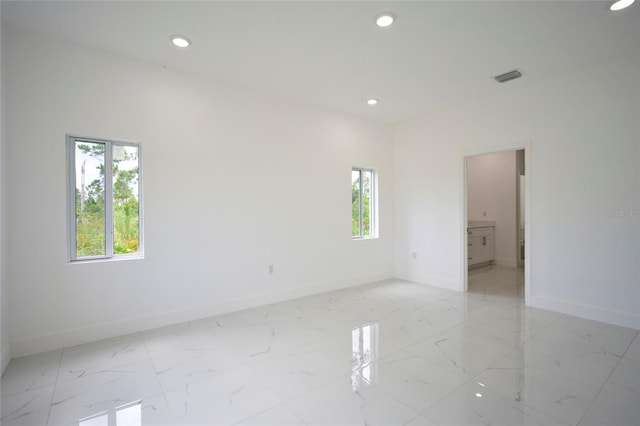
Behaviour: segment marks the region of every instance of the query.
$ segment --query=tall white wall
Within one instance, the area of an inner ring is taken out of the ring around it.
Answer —
[[[469,220],[486,220],[495,221],[495,260],[497,264],[513,267],[517,266],[516,247],[516,150],[467,157],[467,216]]]
[[[393,132],[391,127],[304,104],[218,83],[100,51],[52,41],[22,31],[6,29],[5,55],[8,159],[9,284],[12,305],[21,307],[11,312],[12,352],[17,356],[302,295],[391,277],[393,273],[392,197],[393,179]],[[67,263],[65,136],[70,134],[137,141],[142,144],[143,168],[145,258],[141,260],[76,264]],[[380,239],[351,241],[351,166],[372,167],[379,172]],[[274,264],[275,274],[268,275],[268,264]]]
[[[626,60],[589,69],[531,87],[429,113],[398,127],[396,136],[395,166],[395,270],[397,276],[459,290],[463,288],[463,162],[464,155],[530,142],[528,180],[531,185],[531,217],[526,220],[531,232],[531,303],[536,306],[609,322],[640,328],[640,286],[639,279],[640,203],[639,152],[640,130],[640,58],[633,57]]]
[[[6,256],[7,252],[7,230],[5,218],[6,216],[5,212],[7,204],[5,201],[6,193],[6,157],[5,153],[6,149],[6,139],[5,134],[6,126],[6,122],[4,118],[4,94],[5,90],[3,66],[4,64],[3,31],[0,27],[0,373],[3,373],[10,360],[11,356],[10,341],[8,291],[7,268]],[[0,3],[0,20],[1,22],[2,7]]]

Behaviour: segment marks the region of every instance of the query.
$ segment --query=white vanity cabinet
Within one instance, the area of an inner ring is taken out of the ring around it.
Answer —
[[[469,267],[492,262],[494,260],[495,254],[494,227],[492,226],[488,226],[486,227],[469,227],[467,230],[468,258],[468,265]]]

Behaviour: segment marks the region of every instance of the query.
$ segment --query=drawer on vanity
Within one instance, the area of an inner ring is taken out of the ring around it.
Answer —
[[[488,236],[493,235],[494,231],[493,227],[479,227],[475,228],[469,228],[467,229],[467,233],[468,237],[475,237]]]

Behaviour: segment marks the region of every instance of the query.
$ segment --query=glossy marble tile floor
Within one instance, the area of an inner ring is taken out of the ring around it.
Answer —
[[[637,331],[523,306],[516,270],[505,268],[486,268],[470,273],[470,293],[462,294],[398,280],[388,281],[277,304],[223,316],[214,317],[12,361],[1,380],[2,426],[21,425],[127,426],[134,425],[455,425],[586,425],[631,426],[640,424],[640,337]]]

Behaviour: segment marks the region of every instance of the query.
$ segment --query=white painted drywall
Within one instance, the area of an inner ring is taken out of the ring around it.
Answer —
[[[6,194],[6,178],[5,155],[6,146],[4,110],[4,94],[5,90],[3,69],[4,55],[3,46],[4,40],[3,35],[3,31],[0,27],[0,374],[3,373],[9,362],[11,357],[9,323],[8,286],[6,261],[7,247],[6,243],[7,237],[5,216],[6,204],[5,200]],[[0,22],[2,14],[2,6],[0,3]]]
[[[389,126],[273,96],[261,94],[96,50],[48,40],[32,34],[8,28],[5,35],[7,92],[8,146],[9,279],[11,304],[20,307],[11,312],[12,352],[17,356],[312,293],[392,277],[393,130]],[[67,263],[65,133],[136,141],[142,143],[143,166],[145,259],[72,265]],[[380,239],[351,241],[351,166],[372,167],[379,172]],[[274,275],[268,275],[269,264],[274,264]]]
[[[467,157],[467,212],[469,220],[486,220],[495,221],[494,235],[495,245],[495,264],[513,267],[517,266],[516,251],[516,150]]]
[[[527,180],[531,186],[531,217],[526,220],[531,233],[531,303],[536,306],[613,323],[640,328],[639,240],[640,228],[638,212],[640,192],[639,165],[640,57],[632,58],[567,75],[530,88],[520,88],[508,93],[500,93],[502,86],[496,86],[496,96],[428,113],[397,128],[395,156],[395,270],[397,276],[459,290],[464,289],[462,260],[463,246],[463,158],[470,153],[486,152],[529,141],[531,149]],[[623,212],[623,216],[611,217],[610,211]],[[418,252],[416,261],[412,260],[411,252]]]

